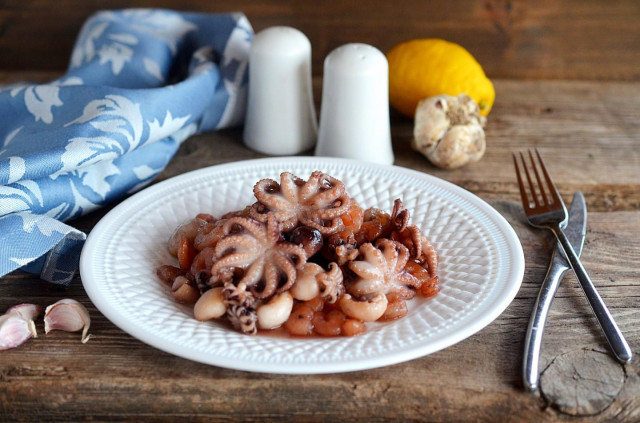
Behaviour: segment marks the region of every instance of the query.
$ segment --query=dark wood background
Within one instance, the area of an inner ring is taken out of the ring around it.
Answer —
[[[75,38],[83,22],[96,10],[135,7],[162,7],[180,10],[215,12],[242,11],[247,15],[256,32],[273,25],[288,25],[298,28],[308,36],[313,46],[313,72],[321,75],[323,59],[333,49],[346,42],[361,42],[373,45],[385,52],[398,43],[412,38],[437,37],[456,42],[466,47],[481,62],[490,78],[570,79],[638,81],[640,76],[640,3],[636,0],[436,0],[320,0],[215,0],[111,0],[107,2],[95,0],[0,0],[0,70],[60,71],[66,68]]]

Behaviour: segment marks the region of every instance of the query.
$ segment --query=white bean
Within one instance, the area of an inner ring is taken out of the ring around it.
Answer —
[[[269,302],[258,307],[256,311],[258,318],[258,327],[261,329],[273,329],[282,325],[290,316],[293,305],[293,296],[287,291],[284,292],[273,297]]]
[[[323,268],[317,264],[308,262],[297,273],[296,282],[290,289],[291,293],[296,300],[304,301],[308,301],[316,297],[320,294],[320,289],[316,277],[319,274],[324,272]]]
[[[203,321],[221,317],[225,314],[226,310],[222,293],[223,287],[217,287],[205,291],[195,304],[194,307],[194,316],[196,320]]]

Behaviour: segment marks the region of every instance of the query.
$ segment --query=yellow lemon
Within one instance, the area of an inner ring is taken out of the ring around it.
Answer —
[[[386,54],[389,66],[389,98],[391,105],[406,116],[413,118],[418,102],[426,98],[441,94],[456,96],[463,93],[473,98],[480,108],[480,113],[484,116],[488,115],[492,107],[495,97],[495,91],[492,83],[486,76],[481,66],[469,52],[460,45],[440,39],[415,39],[397,45]]]

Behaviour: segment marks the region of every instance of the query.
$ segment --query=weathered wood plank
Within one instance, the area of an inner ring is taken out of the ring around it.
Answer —
[[[309,8],[309,3],[290,0],[275,2],[264,0],[219,0],[213,4],[207,0],[159,1],[154,2],[113,0],[108,5],[109,9],[136,7],[161,7],[189,11],[216,12],[244,11],[256,31],[275,25],[291,25],[306,33],[313,45],[313,72],[320,75],[324,58],[333,49],[348,42],[365,42],[386,51],[396,44],[412,38],[438,37],[459,43],[475,55],[492,78],[533,78],[611,80],[640,81],[640,27],[637,23],[640,17],[640,8],[635,0],[624,0],[612,2],[569,0],[516,1],[512,0],[442,0],[425,2],[413,0],[385,1],[332,0],[316,2]],[[93,13],[108,7],[100,2],[80,2],[69,0],[46,2],[35,0],[4,0],[0,6],[0,69],[29,70],[62,70],[67,67],[74,41],[84,21]]]
[[[505,421],[515,414],[525,421],[562,420],[553,408],[545,408],[539,397],[520,392],[520,353],[526,324],[548,254],[544,236],[531,236],[530,232],[539,232],[517,224],[516,229],[523,242],[527,263],[523,289],[502,316],[478,334],[450,348],[427,357],[385,368],[343,375],[305,376],[263,375],[232,371],[190,362],[148,347],[118,330],[91,305],[78,281],[65,293],[17,273],[3,279],[0,292],[2,310],[15,302],[32,301],[45,305],[63,296],[77,298],[88,306],[93,318],[92,328],[93,338],[86,344],[80,344],[78,334],[54,333],[29,342],[19,349],[3,352],[0,368],[0,416],[23,421],[36,421],[45,418],[73,421],[89,416],[103,420],[142,419],[153,414],[157,422],[193,415],[224,420],[232,414],[239,421],[258,419],[274,421],[288,415],[291,420],[306,421],[371,419],[378,422],[386,418],[482,421]],[[576,350],[595,348],[606,351],[605,343],[575,281],[569,276],[561,288],[550,317],[543,350],[543,363],[549,363],[555,356]],[[637,211],[617,213],[591,213],[589,233],[608,233],[609,237],[592,240],[583,257],[587,269],[597,269],[602,255],[623,249],[627,241],[626,221],[640,217]],[[640,316],[636,301],[640,296],[640,284],[632,273],[619,278],[624,291],[609,287],[595,273],[594,279],[635,351],[640,347],[640,334],[635,325]],[[593,421],[607,421],[623,409],[628,411],[640,408],[636,365],[627,367],[628,380],[613,405]],[[640,247],[636,236],[633,243],[625,246],[632,254],[623,255],[619,263],[620,269],[633,269]],[[513,222],[518,216],[506,216]]]
[[[553,247],[551,235],[524,224],[511,162],[511,151],[535,146],[540,149],[567,201],[577,188],[585,192],[590,213],[583,262],[636,354],[640,351],[638,263],[640,259],[640,139],[636,117],[640,114],[640,86],[632,83],[605,83],[497,80],[498,100],[487,127],[489,149],[481,162],[452,172],[437,169],[409,148],[412,122],[394,115],[393,133],[396,164],[423,171],[463,186],[489,202],[511,222],[523,245],[527,264],[522,287],[514,301],[496,321],[465,341],[429,356],[393,366],[354,373],[306,376],[253,374],[194,363],[149,347],[118,329],[91,304],[78,278],[68,290],[53,287],[19,271],[0,279],[0,313],[16,303],[31,302],[46,305],[66,296],[85,303],[92,317],[92,340],[81,345],[79,335],[55,332],[45,336],[41,321],[37,324],[41,336],[14,350],[0,352],[0,421],[74,421],[90,419],[106,421],[173,421],[180,419],[199,421],[351,421],[418,420],[441,421],[547,421],[634,422],[640,419],[640,371],[636,360],[625,368],[625,381],[613,404],[593,417],[568,417],[542,397],[521,391],[520,363],[526,325]],[[557,356],[594,350],[607,354],[606,342],[573,275],[568,275],[560,288],[550,314],[542,351],[542,370],[549,366]],[[243,147],[240,129],[198,135],[186,141],[159,180],[196,168],[262,156]],[[72,223],[87,233],[109,209],[103,209]],[[0,81],[16,81],[16,75],[0,73]]]

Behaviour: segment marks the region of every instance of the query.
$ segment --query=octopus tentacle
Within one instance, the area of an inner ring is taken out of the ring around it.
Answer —
[[[289,261],[293,263],[295,268],[300,268],[306,263],[307,257],[306,253],[301,246],[289,243],[280,243],[278,250],[277,249],[278,254],[284,257]]]
[[[331,220],[329,225],[326,224],[326,222],[316,220],[316,219],[305,218],[301,219],[301,223],[306,226],[312,227],[312,228],[317,230],[323,235],[329,235],[335,233],[339,230],[341,226],[341,222],[338,216],[335,219]]]
[[[335,303],[344,291],[343,278],[343,274],[338,265],[334,262],[329,264],[329,269],[325,272],[321,273],[316,276],[316,279],[319,285],[322,297],[325,298],[328,303]]]
[[[279,255],[274,258],[279,267],[283,272],[286,279],[284,283],[278,288],[278,292],[282,292],[289,289],[295,282],[297,277],[297,269],[289,259],[283,256]]]
[[[422,241],[427,239],[422,236],[418,226],[412,225],[406,228],[408,231],[412,242],[411,253],[412,258],[417,258],[422,255],[422,251],[424,247]]]
[[[384,276],[383,271],[378,265],[371,263],[367,261],[354,261],[349,263],[349,268],[358,275],[363,278],[370,279],[378,279],[382,280]]]
[[[250,335],[255,335],[257,332],[257,324],[258,318],[255,309],[244,307],[240,305],[234,305],[227,310],[226,314],[233,327],[245,334]]]
[[[396,247],[401,244],[385,242],[387,241],[383,239],[376,242],[375,246],[382,254],[386,263],[386,268],[394,268],[397,264],[400,257],[400,252],[401,250]]]
[[[194,239],[194,247],[199,250],[209,247],[215,247],[219,241],[223,236],[221,228],[225,220],[226,219],[220,219],[212,222],[208,222],[200,228],[197,234]]]
[[[261,197],[271,195],[279,191],[281,186],[273,179],[266,178],[261,180],[260,180],[255,184],[253,188],[254,195],[259,201]]]
[[[309,204],[313,207],[319,210],[324,209],[329,209],[333,210],[337,206],[339,207],[344,206],[345,200],[343,191],[338,189],[335,187],[326,191],[320,191],[309,200]],[[338,204],[336,204],[336,200],[340,200]]]
[[[263,232],[263,225],[258,221],[254,219],[246,217],[232,217],[227,220],[224,224],[222,228],[224,235],[229,235],[236,224],[245,230],[249,232],[257,238],[261,236]]]
[[[282,194],[289,202],[293,202],[297,201],[300,197],[300,187],[304,185],[304,181],[291,173],[287,172],[283,172],[281,176],[281,180],[280,187]]]
[[[222,294],[224,298],[225,305],[228,307],[235,305],[240,305],[247,308],[252,308],[255,306],[256,300],[252,293],[246,290],[246,285],[242,283],[235,285],[231,282],[225,282],[223,285]]]
[[[411,287],[416,289],[420,287],[421,286],[423,282],[421,281],[416,277],[407,272],[405,272],[401,274],[397,278],[400,285]]]
[[[358,281],[352,284],[350,284],[348,290],[351,294],[359,296],[363,296],[374,293],[387,291],[385,282],[384,278],[363,278]]]
[[[266,237],[261,241],[274,244],[282,239],[279,225],[274,215],[269,214],[267,221],[267,228],[265,233]]]
[[[387,265],[387,269],[394,270],[397,272],[403,270],[409,258],[409,252],[407,248],[400,243],[392,241],[390,242],[386,239],[382,239],[376,242],[376,246],[382,253],[385,258]]]
[[[297,224],[297,211],[291,206],[296,200],[292,192],[288,192],[287,196],[283,195],[281,185],[271,179],[262,179],[254,187],[254,194],[258,202],[252,205],[249,214],[252,218],[262,222],[267,222],[268,214],[273,214],[280,224],[283,230],[291,230]]]
[[[339,207],[344,206],[348,199],[349,198],[345,191],[345,186],[341,183],[332,186],[332,188],[323,191],[319,189],[318,193],[308,200],[310,205],[318,209]]]
[[[399,199],[394,200],[394,207],[391,216],[391,221],[397,231],[402,231],[407,227],[410,217],[409,211],[403,208],[403,202]]]
[[[291,214],[275,212],[273,215],[279,223],[281,230],[285,232],[289,232],[294,229],[297,225],[299,220],[298,219],[297,214]]]
[[[384,259],[381,251],[377,249],[374,245],[370,243],[365,243],[360,248],[360,252],[362,255],[364,260],[377,266],[383,269],[384,265]]]
[[[419,228],[414,225],[410,225],[401,230],[392,232],[390,236],[391,239],[399,242],[409,249],[410,253],[410,259],[419,260],[422,255],[423,245],[427,241],[422,235]]]
[[[251,287],[258,283],[263,274],[264,270],[265,264],[264,260],[256,260],[248,267],[243,277],[239,282],[239,284],[243,284],[247,286],[247,287]]]
[[[321,185],[321,178],[323,173],[319,171],[313,171],[308,180],[307,183],[302,186],[299,191],[299,199],[304,202],[308,201],[317,194]]]
[[[323,207],[320,207],[314,210],[313,213],[318,219],[329,220],[334,219],[348,212],[350,204],[350,198],[346,195],[334,199],[331,203]]]
[[[257,290],[258,286],[253,286],[250,288],[256,297],[261,298],[267,298],[273,295],[276,291],[279,280],[279,273],[277,268],[272,261],[265,261],[262,281],[264,285],[261,292]]]
[[[416,294],[416,290],[412,287],[408,285],[403,285],[399,284],[389,289],[388,295],[396,299],[400,299],[405,300],[412,299]]]
[[[426,263],[428,267],[429,274],[432,278],[436,276],[439,259],[434,247],[426,237],[422,236],[421,238],[422,242],[422,250],[419,259],[422,263]]]
[[[231,250],[238,251],[238,252],[254,250],[259,247],[259,243],[255,240],[250,238],[248,239],[242,234],[232,234],[234,235],[229,235],[223,238],[218,242],[216,246],[215,251],[217,257],[221,257]],[[247,242],[242,242],[244,240]]]
[[[255,261],[257,254],[253,252],[237,252],[224,256],[214,263],[211,269],[211,273],[215,274],[222,270],[222,269],[234,267],[239,268],[245,268]]]

